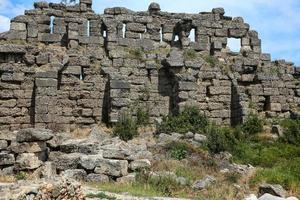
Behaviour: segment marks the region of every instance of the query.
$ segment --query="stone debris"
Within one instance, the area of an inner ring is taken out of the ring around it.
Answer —
[[[33,182],[23,181],[16,183],[12,186],[5,188],[0,189],[0,200],[25,200],[32,199],[36,200],[55,199],[65,199],[84,200],[86,199],[81,184],[73,180],[61,179],[62,178],[54,180],[46,179]]]
[[[202,190],[207,188],[211,186],[216,183],[216,179],[214,177],[210,176],[206,176],[206,177],[202,179],[197,181],[193,184],[192,188],[196,190]]]
[[[285,198],[286,194],[286,192],[282,186],[280,185],[263,184],[259,186],[259,195],[261,196],[266,193],[276,196],[280,197]]]

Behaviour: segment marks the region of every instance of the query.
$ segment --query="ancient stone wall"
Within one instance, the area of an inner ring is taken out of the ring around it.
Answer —
[[[178,113],[185,105],[194,105],[199,107],[205,115],[218,123],[233,124],[241,122],[252,111],[268,117],[280,116],[288,117],[297,113],[300,100],[300,92],[299,83],[295,77],[295,65],[284,60],[272,62],[270,55],[261,53],[261,42],[256,31],[251,30],[249,25],[240,17],[234,18],[226,16],[223,8],[218,8],[197,14],[169,13],[161,11],[159,5],[154,3],[150,5],[148,11],[136,12],[120,7],[106,9],[103,14],[95,14],[92,9],[92,0],[81,0],[79,4],[74,6],[67,6],[60,4],[40,2],[34,4],[35,9],[25,11],[25,15],[18,16],[11,20],[11,31],[1,34],[0,57],[0,129],[17,129],[35,126],[56,129],[72,130],[77,127],[87,127],[100,122],[116,122],[124,111],[136,115],[138,110],[149,111],[151,121],[170,113]],[[231,52],[227,47],[228,37],[241,40],[241,52]]]

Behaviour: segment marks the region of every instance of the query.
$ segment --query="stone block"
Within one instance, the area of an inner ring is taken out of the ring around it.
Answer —
[[[22,153],[24,154],[19,154],[16,159],[16,168],[19,170],[25,170],[30,169],[28,170],[36,169],[42,165],[42,161],[33,153]]]
[[[82,67],[80,66],[68,66],[63,72],[63,74],[67,74],[79,76],[82,74]]]
[[[280,103],[270,103],[269,107],[270,105],[270,111],[279,112],[283,111],[282,110],[282,107]]]
[[[36,59],[36,63],[39,65],[44,65],[48,63],[49,61],[49,55],[47,54],[41,54],[37,56]]]
[[[9,100],[0,100],[0,107],[4,107],[11,108],[15,107],[17,104],[17,100],[15,99],[11,99]]]
[[[38,36],[38,40],[42,42],[48,42],[50,43],[61,42],[62,39],[62,35],[58,34],[43,33],[39,33]]]
[[[230,95],[231,93],[231,87],[222,87],[210,86],[209,89],[209,93],[212,95],[222,95],[220,94]]]
[[[9,147],[8,149],[13,152],[17,154],[24,153],[35,153],[45,151],[47,147],[45,142],[22,142],[24,143],[13,142]]]
[[[229,37],[237,38],[241,38],[245,36],[247,32],[247,29],[229,29]]]
[[[140,33],[144,33],[146,29],[146,26],[142,24],[138,23],[130,23],[126,24],[126,31],[131,31]]]
[[[196,91],[198,87],[198,85],[196,83],[192,82],[188,82],[180,81],[179,84],[179,88],[177,88],[181,91]]]
[[[12,22],[11,22],[10,26],[10,30],[21,31],[26,31],[26,23]]]
[[[58,83],[57,84],[57,79],[47,78],[37,78],[35,81],[37,87],[57,87]]]
[[[136,160],[131,162],[129,168],[133,171],[144,169],[150,168],[151,166],[151,162],[149,160],[145,159],[140,159],[142,160]]]
[[[30,128],[26,129],[19,130],[16,137],[17,142],[30,142],[43,141],[47,141],[53,138],[53,134],[51,130],[43,129],[39,129]]]
[[[130,85],[127,81],[119,80],[111,80],[110,83],[110,88],[113,89],[130,89]]]
[[[15,162],[15,158],[13,154],[9,154],[2,152],[0,154],[0,166],[11,165],[13,165]]]
[[[128,173],[128,161],[122,160],[115,160],[103,159],[101,163],[95,168],[94,172],[97,174],[103,174],[116,177],[126,176]]]
[[[88,182],[97,183],[108,183],[109,181],[109,177],[106,175],[101,174],[97,174],[91,173],[92,174],[88,174],[86,178],[87,183]]]

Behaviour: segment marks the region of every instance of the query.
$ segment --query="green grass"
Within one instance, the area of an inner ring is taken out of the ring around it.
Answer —
[[[92,194],[87,194],[86,197],[91,198],[99,198],[104,199],[102,198],[109,200],[116,200],[116,198],[114,197],[109,196],[102,192],[101,192],[94,194],[90,193]]]
[[[300,147],[295,145],[279,142],[275,142],[261,141],[257,140],[251,141],[239,142],[232,153],[234,162],[244,164],[251,164],[259,169],[251,180],[251,184],[254,185],[265,182],[273,184],[279,184],[286,188],[286,189],[294,191],[296,194],[300,194]]]
[[[134,184],[136,183],[130,184],[121,184],[117,185],[114,183],[105,183],[107,184],[102,184],[97,187],[101,190],[110,192],[115,193],[128,193],[131,195],[141,197],[147,197],[164,196],[164,194],[156,190],[157,189],[151,186],[152,185],[142,184]]]

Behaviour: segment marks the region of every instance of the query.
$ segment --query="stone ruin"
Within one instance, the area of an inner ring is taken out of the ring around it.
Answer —
[[[111,123],[117,122],[122,112],[128,112],[134,116],[140,108],[149,111],[151,122],[167,114],[177,114],[184,106],[191,105],[198,106],[206,116],[217,123],[234,125],[243,121],[253,111],[264,117],[290,117],[297,116],[300,100],[300,90],[297,71],[293,63],[282,60],[271,61],[271,56],[261,52],[261,42],[256,31],[250,29],[249,25],[240,17],[233,18],[225,15],[224,9],[216,8],[209,12],[202,12],[198,14],[172,13],[163,12],[158,4],[152,2],[147,11],[135,12],[126,8],[118,7],[105,9],[103,14],[96,14],[92,9],[92,0],[81,0],[78,5],[68,6],[63,4],[40,2],[34,4],[34,9],[25,11],[25,15],[15,17],[11,21],[10,31],[0,34],[0,130],[16,130],[29,127],[56,129],[67,131],[77,128],[87,128],[102,122]],[[233,52],[226,46],[229,38],[240,39],[241,47],[240,52]]]

